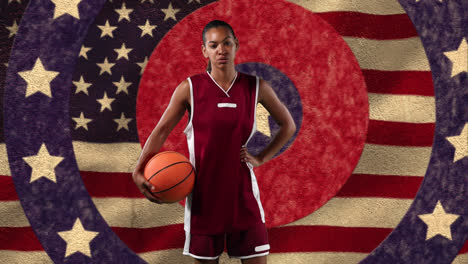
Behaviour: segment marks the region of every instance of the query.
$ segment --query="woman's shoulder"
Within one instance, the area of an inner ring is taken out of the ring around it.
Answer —
[[[206,71],[204,72],[202,72],[188,76],[186,79],[190,78],[191,79],[204,77],[208,76]]]

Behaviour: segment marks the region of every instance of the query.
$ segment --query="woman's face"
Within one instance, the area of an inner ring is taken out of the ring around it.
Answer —
[[[212,28],[208,30],[205,34],[206,41],[204,46],[202,44],[202,50],[204,57],[210,59],[212,68],[216,67],[219,68],[224,68],[230,65],[234,66],[234,61],[235,55],[239,47],[238,41],[234,39],[234,38],[230,31],[227,27],[221,26],[220,27]]]

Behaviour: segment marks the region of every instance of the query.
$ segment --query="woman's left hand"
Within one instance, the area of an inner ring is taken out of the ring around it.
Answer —
[[[263,160],[256,156],[252,156],[247,150],[247,147],[241,147],[240,154],[240,158],[241,162],[248,162],[252,164],[254,166],[252,167],[257,167],[263,164]]]

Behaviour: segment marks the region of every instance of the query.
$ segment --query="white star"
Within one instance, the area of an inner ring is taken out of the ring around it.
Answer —
[[[463,158],[468,156],[468,122],[467,124],[466,122],[464,127],[458,136],[450,136],[445,138],[455,147],[454,163],[455,162]]]
[[[80,116],[76,118],[72,118],[76,123],[75,130],[79,128],[79,127],[83,127],[86,130],[88,130],[88,128],[87,124],[93,120],[91,119],[85,118],[83,112],[81,112]]]
[[[111,104],[115,99],[113,98],[108,98],[106,92],[104,92],[104,94],[103,98],[97,100],[101,105],[100,113],[101,112],[102,112],[106,109],[110,109],[108,110],[112,111]]]
[[[154,0],[147,0],[151,3],[154,3]],[[146,2],[146,0],[141,0],[141,4],[142,3]]]
[[[71,230],[67,231],[58,232],[58,235],[67,243],[65,257],[67,257],[76,252],[80,252],[85,255],[91,257],[90,243],[100,232],[89,231],[85,230],[79,218],[77,218]]]
[[[27,83],[27,85],[25,97],[28,97],[36,92],[40,92],[52,98],[51,91],[50,83],[60,72],[52,71],[47,71],[44,67],[40,59],[38,58],[35,63],[32,69],[28,71],[18,72],[18,73]]]
[[[101,75],[105,72],[110,73],[108,74],[112,75],[111,68],[116,64],[114,63],[109,63],[107,59],[106,57],[103,63],[97,63],[97,65],[101,68],[99,76],[100,75]]]
[[[123,128],[127,130],[127,131],[129,130],[128,125],[128,123],[133,119],[131,118],[125,118],[124,114],[122,111],[121,116],[119,119],[114,119],[114,120],[118,125],[116,131],[118,131]]]
[[[444,52],[444,55],[449,58],[452,63],[452,68],[451,77],[463,72],[468,72],[468,45],[466,39],[467,38],[463,38],[457,50],[453,51]]]
[[[142,37],[147,34],[151,36],[152,37],[153,37],[152,30],[158,26],[154,25],[150,25],[149,22],[149,21],[147,18],[145,25],[137,26],[142,30],[141,37]]]
[[[123,92],[127,94],[128,94],[128,87],[133,84],[130,82],[125,82],[124,77],[122,74],[120,81],[118,82],[113,82],[113,83],[117,88],[116,94],[121,93],[119,92]]]
[[[125,3],[122,3],[122,8],[120,9],[115,9],[115,10],[119,15],[119,17],[118,22],[119,22],[123,19],[128,19],[126,20],[130,21],[129,15],[132,11],[133,13],[133,9],[128,9],[125,7]]]
[[[101,33],[101,38],[107,35],[108,36],[113,37],[113,31],[118,27],[114,26],[110,26],[109,22],[107,19],[104,25],[97,25],[102,32]]]
[[[88,59],[87,54],[87,52],[91,50],[93,48],[89,47],[85,47],[87,46],[82,45],[79,55],[79,57],[81,56],[87,59]]]
[[[5,66],[8,67],[8,63],[4,63]]]
[[[162,9],[162,13],[163,11],[165,15],[164,21],[165,21],[169,18],[173,18],[176,22],[177,20],[175,16],[176,13],[180,11],[180,9],[174,9],[173,10],[172,5],[170,2],[169,5],[167,9]]]
[[[432,213],[430,214],[422,214],[417,216],[428,226],[426,237],[426,241],[437,235],[441,235],[445,237],[450,240],[452,240],[451,232],[450,227],[453,222],[455,222],[459,215],[446,213],[442,206],[440,201],[438,201]]]
[[[54,19],[61,16],[65,14],[68,14],[78,19],[80,19],[79,15],[78,4],[82,1],[80,0],[49,0],[51,1],[55,4],[54,15]]]
[[[8,39],[9,38],[13,36],[17,33],[18,29],[18,25],[15,19],[13,22],[13,25],[9,27],[5,27],[10,31]]]
[[[50,155],[44,143],[43,143],[40,148],[37,154],[32,156],[23,157],[23,159],[32,169],[31,177],[30,179],[30,183],[43,177],[44,177],[56,183],[55,167],[64,159],[63,157]]]
[[[195,0],[196,2],[200,4],[201,3],[200,0]],[[189,0],[188,3],[188,4],[192,3],[193,0]]]
[[[120,59],[121,58],[127,58],[125,59],[129,60],[128,53],[132,50],[134,49],[128,49],[125,47],[125,43],[122,43],[122,45],[120,49],[113,49],[117,52],[118,56],[116,60]]]
[[[268,118],[270,114],[269,113],[264,107],[262,104],[258,103],[256,109],[257,127],[257,131],[258,131],[265,135],[269,137],[271,137],[271,133],[269,125],[269,118]]]
[[[142,75],[146,66],[148,62],[148,57],[146,56],[143,62],[137,63],[137,65],[141,68],[140,73],[140,75]]]
[[[86,83],[83,78],[83,76],[80,76],[80,80],[78,82],[74,81],[73,82],[73,83],[77,88],[75,92],[75,94],[82,92],[88,95],[88,90],[87,90],[91,84],[92,83]]]

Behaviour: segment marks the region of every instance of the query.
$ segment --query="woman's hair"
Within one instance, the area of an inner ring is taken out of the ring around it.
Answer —
[[[209,29],[214,28],[221,27],[223,26],[229,29],[235,40],[236,38],[236,37],[232,28],[227,22],[219,20],[211,20],[204,28],[202,34],[203,45],[205,45],[206,39],[205,34]],[[211,62],[209,59],[207,67],[206,71],[211,72]]]

